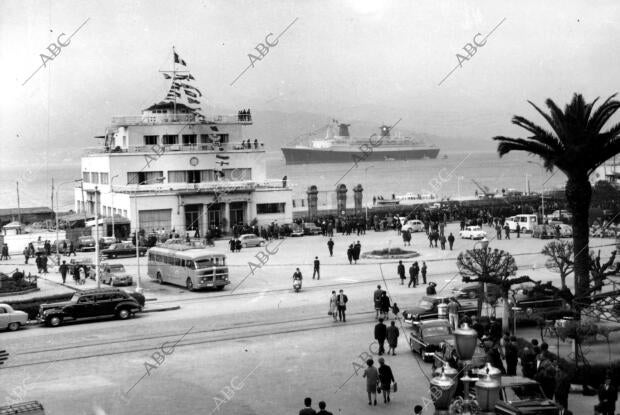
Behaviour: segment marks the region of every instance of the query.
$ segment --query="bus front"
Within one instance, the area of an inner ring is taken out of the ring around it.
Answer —
[[[223,289],[226,285],[230,284],[228,268],[226,264],[226,256],[219,254],[209,254],[194,259],[194,270],[195,274],[193,279],[196,288],[202,288],[204,287],[215,288],[219,290]]]

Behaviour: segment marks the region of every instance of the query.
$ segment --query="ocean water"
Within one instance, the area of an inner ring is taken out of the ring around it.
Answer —
[[[350,163],[296,165],[286,166],[281,152],[273,152],[266,155],[268,178],[280,179],[287,175],[287,183],[292,187],[294,200],[305,199],[308,187],[315,184],[319,191],[319,206],[333,206],[336,186],[341,183],[346,185],[349,190],[347,194],[352,206],[354,186],[361,184],[364,189],[364,204],[371,202],[373,195],[391,199],[392,194],[421,193],[434,193],[441,197],[473,196],[476,189],[475,181],[491,189],[506,189],[525,190],[527,174],[530,185],[530,190],[540,192],[543,184],[548,189],[564,186],[567,177],[561,172],[556,170],[552,173],[546,172],[538,165],[527,161],[539,162],[538,159],[522,154],[511,154],[500,159],[496,152],[449,152],[444,160],[442,151],[437,159],[403,161],[359,162],[356,166],[352,159]],[[66,182],[80,178],[80,163],[46,164],[42,163],[21,168],[0,168],[0,208],[17,207],[16,182],[19,182],[21,207],[51,206],[51,180],[53,177],[57,186],[62,183],[58,192],[60,210],[73,209],[73,187]]]

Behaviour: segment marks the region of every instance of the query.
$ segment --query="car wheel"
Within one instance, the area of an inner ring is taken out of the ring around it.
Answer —
[[[264,240],[263,242],[262,240],[259,244],[260,247],[263,247],[265,244]]]
[[[243,243],[242,246],[242,248],[247,248],[248,244],[247,246],[247,243]]]
[[[186,283],[186,287],[189,291],[193,291],[194,287],[191,278],[187,278]]]
[[[121,308],[117,313],[117,317],[122,320],[124,320],[130,317],[131,313],[130,312],[127,308]]]
[[[47,319],[47,324],[52,327],[56,327],[60,326],[62,322],[62,318],[58,316],[53,316]]]
[[[8,330],[11,331],[15,331],[19,329],[20,327],[20,323],[18,322],[13,322],[8,325]]]
[[[156,276],[156,280],[159,285],[163,284],[163,280],[162,276],[160,272],[158,272]]]

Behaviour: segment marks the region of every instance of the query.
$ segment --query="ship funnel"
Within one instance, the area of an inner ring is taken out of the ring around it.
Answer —
[[[338,135],[342,137],[349,137],[349,133],[348,126],[349,128],[350,124],[344,124],[342,123],[338,125],[339,129],[339,133]]]
[[[380,128],[381,133],[381,137],[390,137],[390,127],[386,125],[382,125]]]

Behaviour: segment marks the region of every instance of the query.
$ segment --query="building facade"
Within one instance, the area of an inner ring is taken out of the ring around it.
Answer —
[[[228,232],[233,225],[254,223],[260,226],[274,222],[287,223],[292,221],[292,192],[284,180],[268,180],[266,172],[264,144],[254,137],[244,137],[244,128],[252,124],[250,111],[241,111],[236,115],[207,118],[185,104],[163,101],[142,111],[142,115],[135,117],[115,117],[106,131],[102,147],[81,158],[82,186],[75,189],[76,211],[94,213],[97,208],[101,217],[116,215],[131,219],[132,232],[137,228],[146,232],[175,231],[182,235],[196,231],[203,237],[209,228]]]

